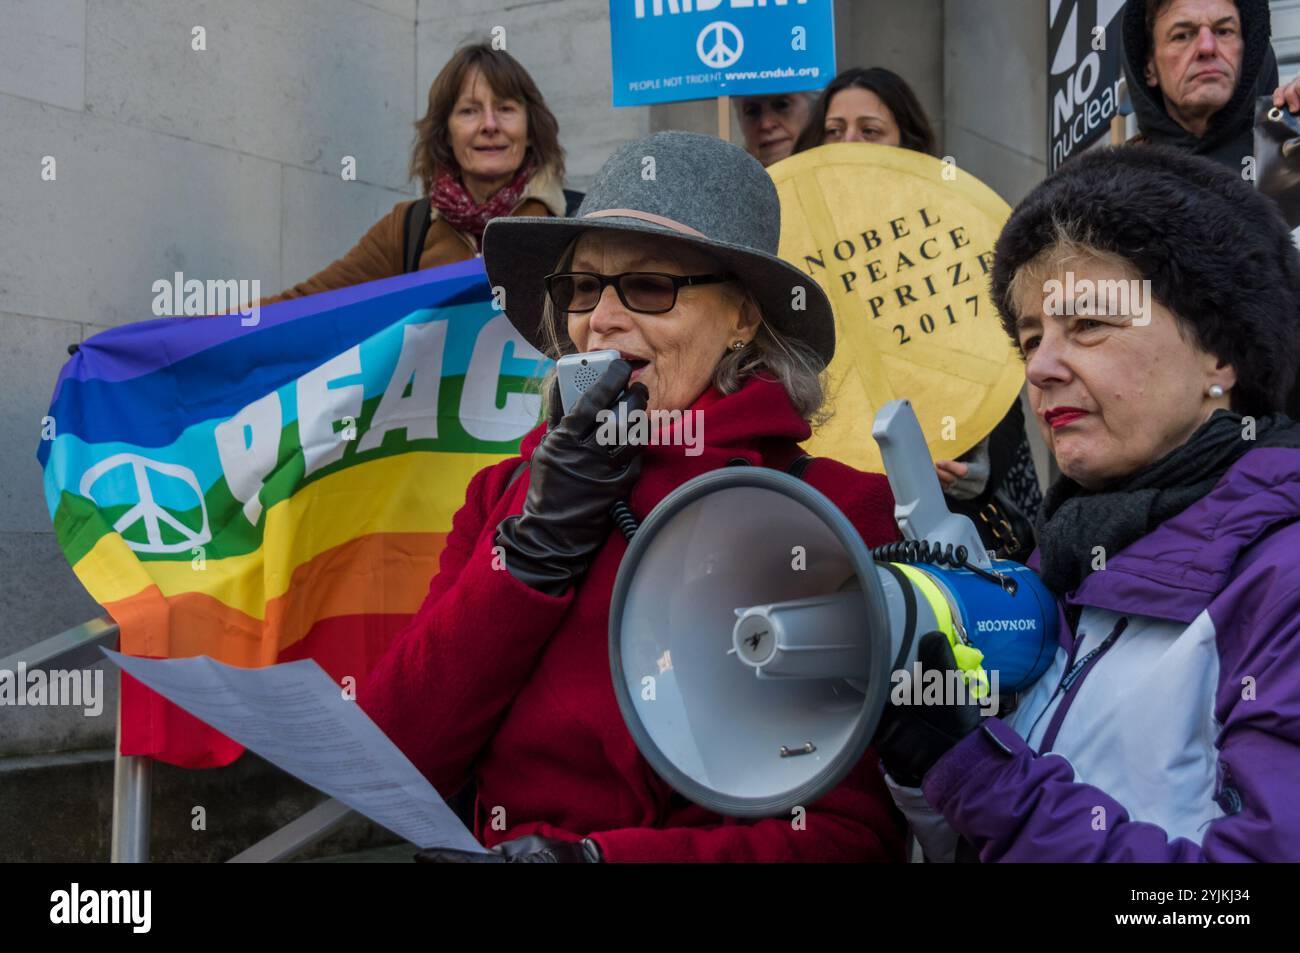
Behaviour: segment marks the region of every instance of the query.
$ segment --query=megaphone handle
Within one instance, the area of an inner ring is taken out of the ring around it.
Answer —
[[[909,402],[893,401],[880,410],[873,425],[873,435],[879,445],[886,472],[896,503],[896,519],[907,536],[916,539],[924,538],[949,515],[924,436]]]
[[[872,434],[879,445],[888,480],[895,497],[895,519],[905,537],[915,540],[932,540],[940,543],[964,546],[972,563],[988,570],[991,563],[974,523],[966,515],[949,512],[920,424],[908,400],[891,400],[881,408],[873,421]]]

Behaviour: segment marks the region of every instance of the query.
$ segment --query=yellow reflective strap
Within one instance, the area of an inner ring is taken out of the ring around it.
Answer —
[[[910,580],[929,605],[936,619],[938,630],[945,634],[953,651],[954,658],[966,681],[974,698],[984,698],[989,692],[989,680],[982,666],[983,655],[981,651],[973,646],[965,644],[958,638],[948,602],[938,585],[924,572],[911,565],[900,563],[891,563]]]
[[[946,633],[951,645],[957,641],[950,608],[945,597],[934,581],[927,575],[909,564],[899,563],[891,563],[894,567],[901,571],[914,585],[927,602],[936,618],[939,631]]]

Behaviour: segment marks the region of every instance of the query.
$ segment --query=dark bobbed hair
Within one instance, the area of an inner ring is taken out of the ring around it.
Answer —
[[[1131,264],[1139,277],[1151,281],[1151,295],[1174,314],[1181,330],[1203,349],[1235,367],[1238,382],[1232,391],[1233,408],[1242,414],[1259,415],[1287,409],[1300,352],[1300,256],[1287,225],[1274,203],[1217,162],[1169,147],[1134,145],[1091,150],[1072,160],[1030,192],[1016,207],[996,242],[991,280],[993,297],[1006,332],[1016,341],[1013,283],[1019,271],[1041,254],[1065,242],[1117,256]]]
[[[831,100],[840,91],[850,88],[862,88],[875,93],[890,111],[900,131],[900,147],[933,155],[935,150],[935,138],[929,119],[912,89],[900,75],[881,67],[853,68],[843,71],[831,81],[818,98],[809,121],[796,140],[794,154],[822,145],[825,139],[825,122]]]
[[[518,99],[525,106],[530,144],[525,154],[524,165],[532,161],[538,170],[552,170],[560,181],[564,174],[564,154],[558,138],[558,123],[528,71],[508,51],[494,50],[488,42],[463,46],[453,53],[429,88],[427,113],[415,123],[416,135],[409,172],[427,194],[441,168],[458,169],[451,146],[449,119],[466,76],[476,67],[497,97]]]

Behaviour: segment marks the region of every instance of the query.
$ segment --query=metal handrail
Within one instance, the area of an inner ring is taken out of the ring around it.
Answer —
[[[16,672],[20,663],[28,670],[48,670],[52,668],[85,668],[105,660],[98,647],[118,648],[120,631],[118,625],[107,615],[71,628],[0,660],[0,669]]]
[[[147,756],[125,756],[121,754],[121,710],[119,693],[116,730],[111,845],[110,860],[115,863],[148,863],[152,788],[152,759]],[[120,627],[107,615],[71,628],[0,660],[0,669],[12,672],[56,669],[87,668],[106,661],[99,647],[118,650],[120,640]],[[286,860],[331,833],[353,815],[353,811],[334,799],[329,799],[234,857],[230,862],[273,862]]]

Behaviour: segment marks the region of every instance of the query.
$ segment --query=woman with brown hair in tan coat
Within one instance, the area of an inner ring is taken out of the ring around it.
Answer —
[[[417,134],[410,167],[411,177],[421,182],[426,199],[400,202],[367,232],[354,248],[311,278],[261,303],[270,303],[469,259],[479,254],[483,230],[489,220],[502,215],[559,216],[565,212],[563,151],[558,142],[558,125],[527,70],[507,52],[494,50],[486,43],[461,47],[442,69],[430,88],[427,114],[415,124]],[[424,235],[418,258],[406,261],[406,242],[416,242]]]

